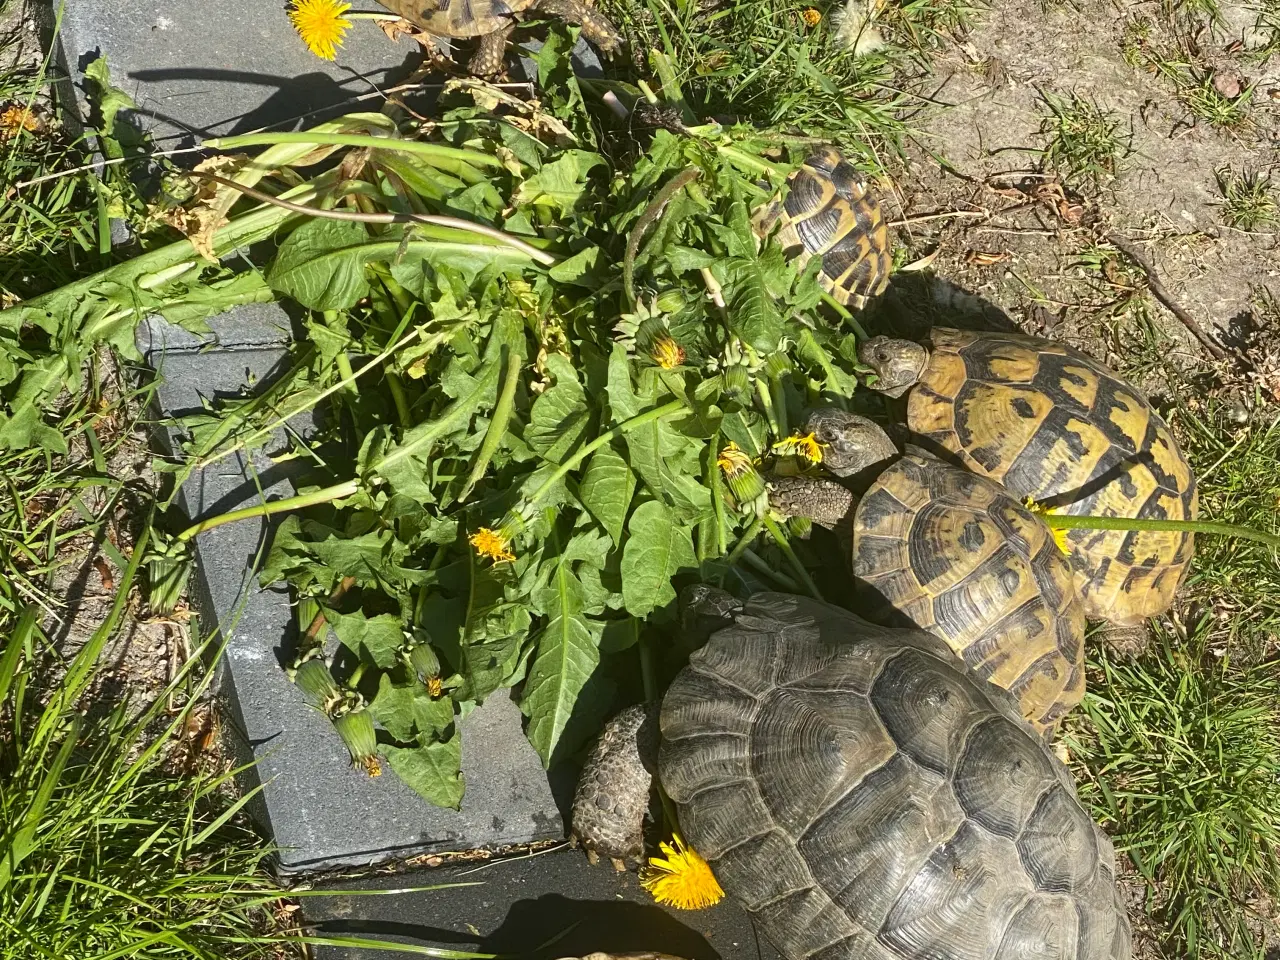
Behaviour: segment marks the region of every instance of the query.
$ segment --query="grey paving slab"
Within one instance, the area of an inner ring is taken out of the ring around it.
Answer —
[[[422,59],[420,46],[405,38],[392,43],[371,21],[355,21],[333,63],[316,57],[305,47],[293,29],[283,0],[66,0],[60,38],[61,58],[73,84],[81,85],[84,68],[101,53],[107,56],[115,84],[131,94],[139,107],[134,121],[162,147],[188,145],[206,137],[241,133],[265,127],[284,129],[309,125],[352,108],[352,100],[363,97],[372,111],[381,108],[379,92],[405,79]],[[574,55],[582,72],[596,72],[599,62],[589,45],[580,41]],[[536,76],[528,60],[514,64],[527,77]],[[371,0],[355,7],[370,10],[382,9]]]
[[[198,536],[192,591],[204,628],[217,624],[228,639],[219,688],[232,712],[228,732],[241,759],[258,761],[245,786],[264,785],[253,813],[281,850],[279,861],[283,872],[366,865],[419,852],[506,845],[563,836],[562,819],[548,779],[524,735],[518,707],[507,696],[493,696],[461,724],[467,792],[460,811],[441,810],[426,803],[390,772],[375,780],[351,768],[343,745],[324,718],[308,707],[280,668],[291,656],[296,631],[287,589],[258,587],[257,574],[275,525],[245,520]],[[198,339],[161,321],[150,321],[139,330],[139,347],[161,381],[156,395],[164,417],[200,411],[203,400],[239,392],[240,384],[269,382],[284,360],[283,332],[269,313],[242,312],[214,319],[212,336]],[[223,460],[194,475],[184,486],[178,504],[190,518],[206,517],[260,501],[292,496],[296,461],[273,465],[267,451]],[[304,437],[315,427],[309,417],[299,417],[290,425]],[[171,449],[176,437],[165,433]]]
[[[452,882],[480,882],[480,886],[381,896],[342,896],[308,898],[302,902],[305,915],[323,933],[376,938],[399,943],[516,955],[525,960],[551,960],[599,951],[613,952],[658,951],[693,960],[780,960],[770,944],[757,934],[747,914],[728,898],[706,911],[681,911],[658,906],[640,886],[634,872],[619,874],[606,864],[590,867],[581,851],[565,849],[514,860],[323,883],[326,889],[396,890]],[[323,947],[316,949],[316,960],[383,960],[409,956],[406,952]],[[564,933],[551,946],[538,947]]]

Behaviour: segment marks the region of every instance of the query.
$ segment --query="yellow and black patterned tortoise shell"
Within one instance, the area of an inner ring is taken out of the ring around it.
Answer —
[[[833,147],[823,147],[811,154],[788,179],[785,197],[768,205],[760,221],[765,230],[779,223],[777,238],[788,256],[794,258],[801,268],[813,254],[822,256],[822,269],[818,276],[820,283],[838,301],[857,310],[887,287],[892,259],[887,226],[880,204],[859,172]]]
[[[859,501],[853,521],[852,557],[854,577],[871,592],[873,607],[877,601],[946,641],[976,674],[1013,694],[1024,717],[1040,732],[1051,736],[1059,719],[1077,705],[1084,694],[1084,638],[1086,619],[1074,585],[1072,570],[1045,523],[992,481],[931,457],[907,454],[882,473]]]
[[[940,447],[969,469],[1000,482],[1015,496],[1048,503],[1069,514],[1158,519],[1195,519],[1198,504],[1195,478],[1169,429],[1144,395],[1102,364],[1063,344],[1028,336],[935,328],[931,335],[931,358],[908,400],[907,422],[921,443],[937,451]],[[1188,568],[1194,548],[1192,533],[1071,529],[1066,535],[1079,593],[1087,616],[1127,626],[1170,607]]]

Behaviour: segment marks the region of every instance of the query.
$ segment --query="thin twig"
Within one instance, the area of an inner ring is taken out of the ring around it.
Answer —
[[[1228,359],[1228,352],[1211,338],[1200,325],[1167,291],[1151,263],[1134,243],[1114,232],[1105,235],[1105,239],[1133,261],[1145,273],[1151,293],[1168,309],[1174,314],[1185,327],[1215,359],[1223,360]]]
[[[951,211],[896,220],[886,222],[887,227],[897,227],[945,219],[974,218],[988,218],[992,216],[991,211],[981,210],[975,211]]]

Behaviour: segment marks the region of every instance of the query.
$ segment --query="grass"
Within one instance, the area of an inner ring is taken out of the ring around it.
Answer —
[[[968,25],[977,6],[969,0],[908,0],[902,3],[875,2],[874,24],[887,43],[882,49],[857,57],[837,44],[839,1],[825,8],[796,0],[745,0],[717,5],[677,0],[641,0],[635,3],[615,3],[612,8],[640,51],[658,49],[669,55],[688,104],[698,118],[729,113],[765,126],[784,126],[834,140],[877,169],[884,151],[896,151],[909,129],[904,115],[925,105],[912,90],[914,80],[923,75],[928,55],[949,35]],[[865,9],[863,0],[854,0],[857,9]]]
[[[29,604],[13,622],[0,651],[0,763],[5,785],[0,797],[0,958],[60,960],[78,958],[242,958],[280,956],[272,909],[279,896],[258,868],[269,851],[237,815],[241,801],[230,802],[224,788],[229,775],[183,762],[177,735],[185,727],[194,699],[172,717],[164,714],[164,694],[135,716],[128,703],[118,702],[97,719],[81,715],[81,701],[91,690],[101,654],[122,623],[136,570],[146,549],[144,536],[122,575],[111,614],[69,663],[62,663],[39,628],[38,607]],[[188,678],[180,676],[166,694],[181,695]]]
[[[1223,222],[1228,226],[1248,231],[1275,224],[1280,212],[1271,178],[1254,171],[1235,171],[1227,166],[1215,171],[1215,178],[1221,198],[1220,215]]]
[[[1063,96],[1048,92],[1043,95],[1044,112],[1040,132],[1046,139],[1043,159],[1046,166],[1060,171],[1070,183],[1091,185],[1095,190],[1116,177],[1122,160],[1129,153],[1132,131],[1115,113],[1102,107],[1094,100],[1087,100],[1077,94]]]
[[[53,171],[81,165],[87,156],[83,142],[64,134],[57,117],[39,95],[49,64],[47,60],[30,67],[20,64],[4,66],[17,56],[16,42],[0,48],[0,117],[7,115],[8,123],[0,123],[0,182],[6,189],[0,207],[0,304],[56,286],[80,273],[95,269],[109,248],[96,197],[96,180],[90,175],[62,178],[9,193],[8,187]],[[0,4],[0,11],[7,13],[13,5]]]
[[[1215,619],[1208,614],[1185,637],[1159,628],[1153,650],[1140,661],[1124,661],[1100,651],[1091,665],[1090,688],[1083,705],[1091,730],[1077,716],[1070,745],[1080,772],[1080,795],[1154,890],[1151,907],[1167,934],[1166,951],[1184,957],[1263,957],[1262,922],[1252,906],[1280,900],[1280,820],[1276,816],[1276,792],[1280,782],[1280,681],[1273,665],[1239,666],[1215,644]]]

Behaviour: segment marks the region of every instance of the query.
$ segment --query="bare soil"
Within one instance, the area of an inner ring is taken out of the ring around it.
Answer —
[[[1246,390],[1256,380],[1239,361],[1218,365],[1164,306],[1149,309],[1152,331],[1132,330],[1133,307],[1150,305],[1145,272],[1105,241],[1112,232],[1138,245],[1173,298],[1212,335],[1230,344],[1243,328],[1268,326],[1260,306],[1280,267],[1274,223],[1251,233],[1224,224],[1215,172],[1224,167],[1267,174],[1277,166],[1275,139],[1280,110],[1280,57],[1261,52],[1269,34],[1254,28],[1260,12],[1245,4],[1222,4],[1223,23],[1212,29],[1170,13],[1168,1],[1043,5],[1035,0],[997,0],[979,12],[972,34],[933,61],[931,97],[914,121],[919,130],[897,182],[904,242],[937,276],[994,304],[1026,332],[1045,333],[1074,344],[1134,375],[1158,397],[1161,385],[1155,369],[1143,369],[1144,336],[1153,336],[1163,356],[1184,369],[1212,371],[1219,382]],[[1045,161],[1047,96],[1074,96],[1112,113],[1122,150],[1114,175],[1066,177]],[[1247,119],[1233,129],[1214,128],[1187,107],[1192,76],[1216,78],[1229,93],[1238,82],[1241,95],[1230,100]],[[1176,52],[1193,63],[1182,86],[1146,64]],[[1268,377],[1267,400],[1280,399],[1280,379]],[[965,306],[949,294],[933,291],[948,307]],[[1275,355],[1269,338],[1260,350]]]

